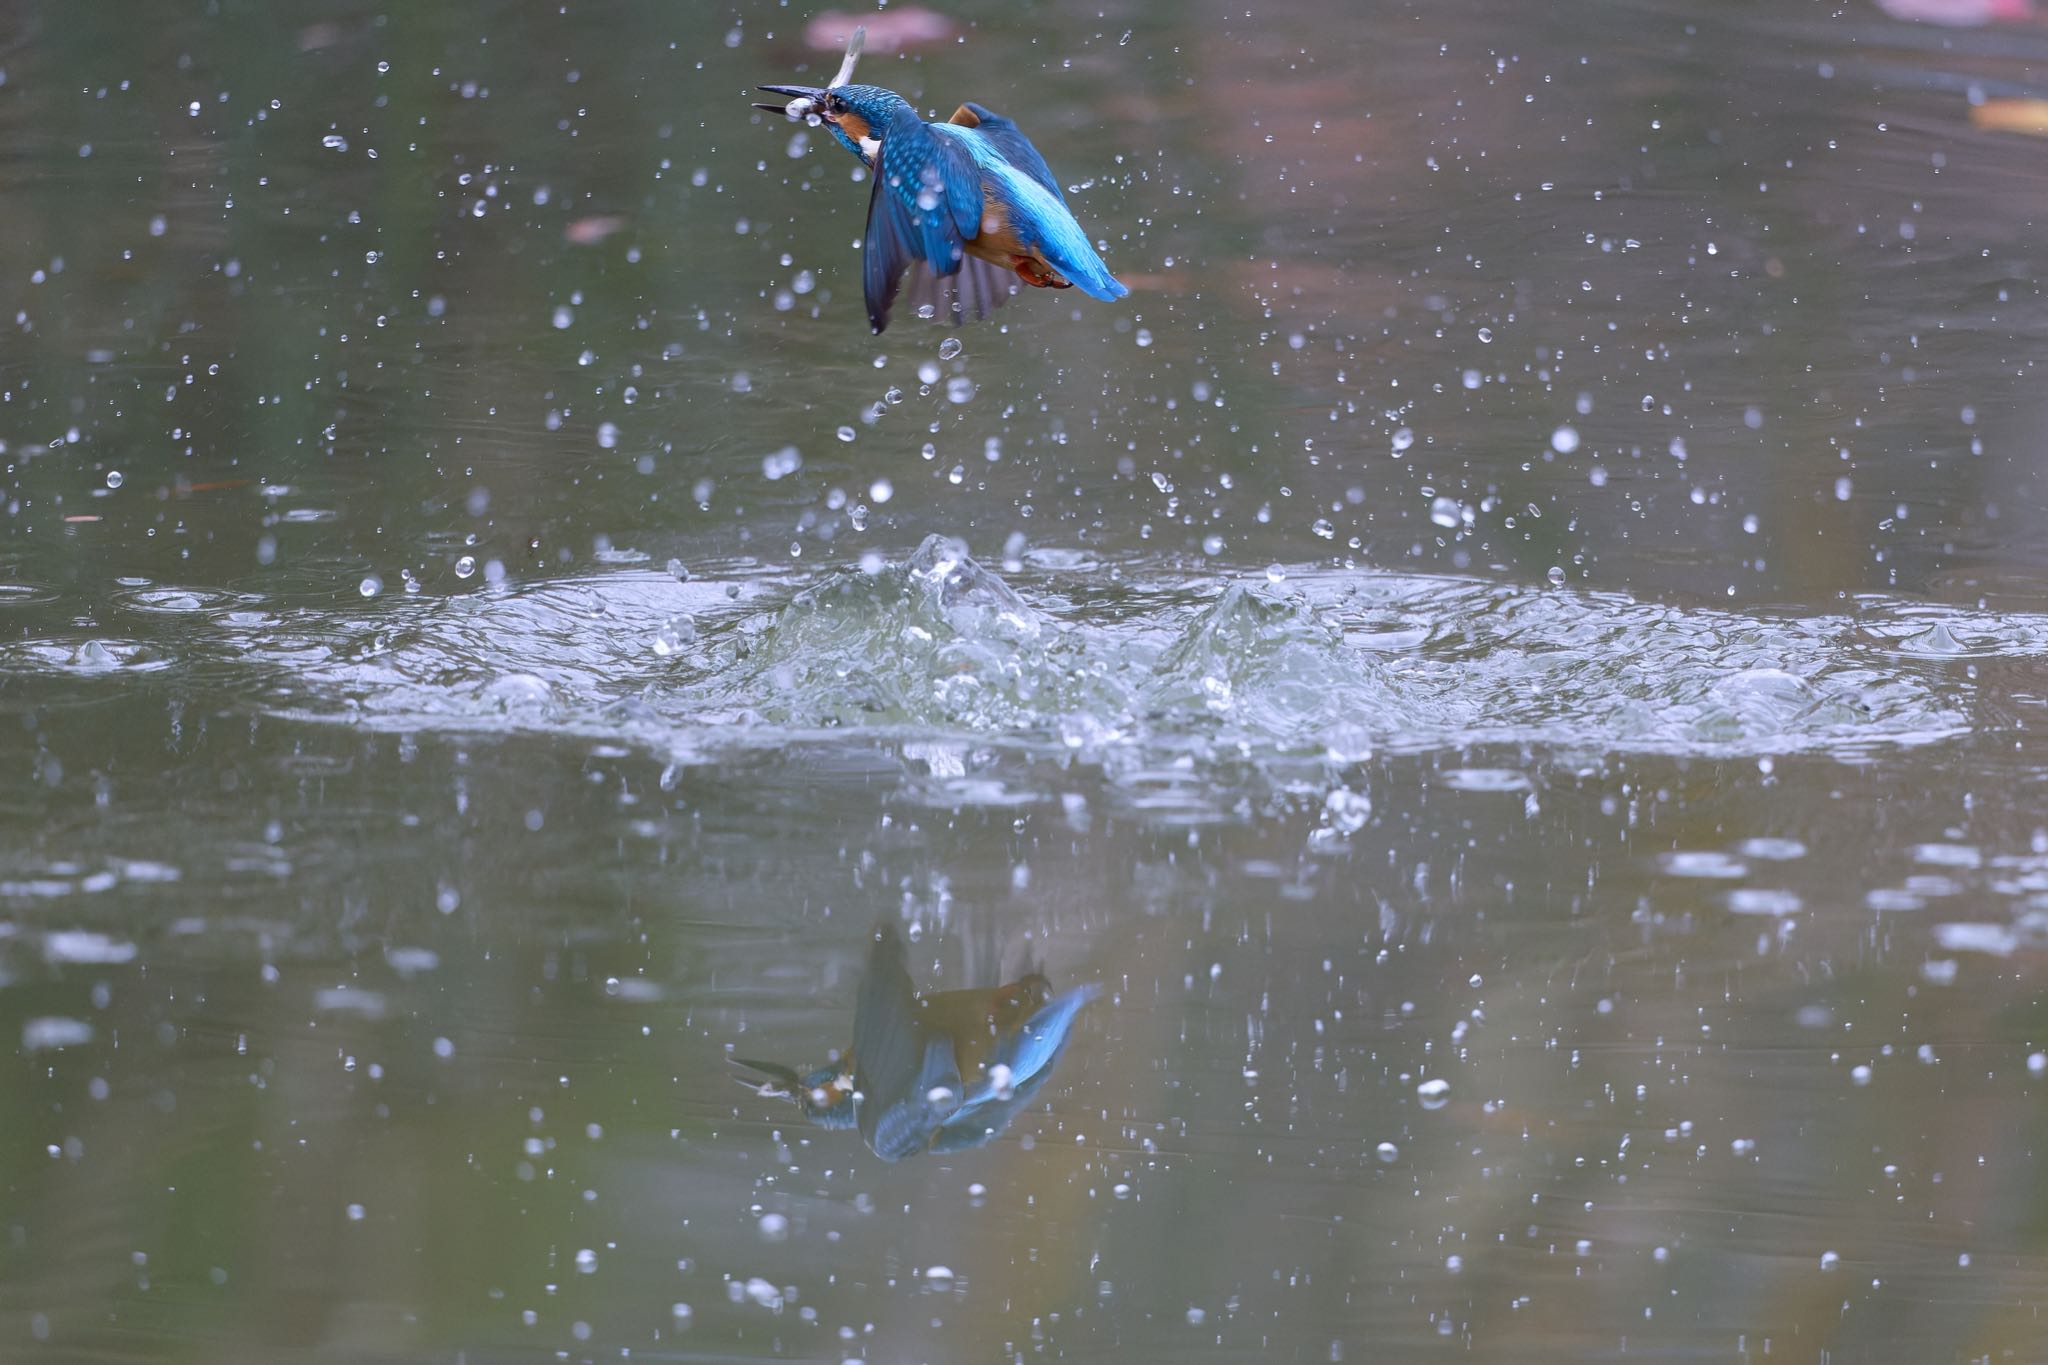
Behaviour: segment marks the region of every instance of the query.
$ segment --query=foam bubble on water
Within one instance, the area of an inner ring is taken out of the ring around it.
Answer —
[[[21,1048],[26,1053],[86,1045],[96,1037],[93,1025],[89,1021],[63,1016],[39,1016],[27,1019],[22,1026]]]
[[[1441,776],[1442,783],[1455,790],[1474,792],[1509,793],[1527,792],[1533,788],[1527,776],[1514,770],[1486,768],[1459,768],[1445,771]]]
[[[1734,879],[1747,875],[1748,869],[1745,864],[1725,853],[1717,851],[1689,851],[1679,850],[1660,854],[1658,860],[1659,869],[1669,876],[1708,879]]]
[[[56,963],[108,965],[131,962],[137,957],[138,949],[133,942],[118,940],[98,931],[64,930],[47,933],[42,940],[45,961]]]
[[[1763,888],[1741,888],[1730,892],[1727,900],[1728,908],[1734,913],[1743,915],[1788,916],[1798,912],[1803,906],[1801,896],[1788,890]]]
[[[1982,922],[1951,922],[1933,925],[1934,940],[1943,950],[1953,952],[1972,952],[2001,957],[2010,956],[2019,946],[2017,936],[2010,925]]]

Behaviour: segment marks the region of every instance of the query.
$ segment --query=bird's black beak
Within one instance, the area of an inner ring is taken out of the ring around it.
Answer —
[[[823,88],[794,85],[760,85],[757,89],[798,99],[811,101],[814,107],[823,101],[827,91]],[[787,105],[757,103],[752,107],[779,114],[787,115]]]

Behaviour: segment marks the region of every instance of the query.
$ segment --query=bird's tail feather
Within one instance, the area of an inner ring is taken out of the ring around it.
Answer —
[[[977,257],[966,256],[955,274],[940,276],[922,261],[913,266],[906,289],[916,316],[954,325],[983,320],[1018,292],[1015,275]]]

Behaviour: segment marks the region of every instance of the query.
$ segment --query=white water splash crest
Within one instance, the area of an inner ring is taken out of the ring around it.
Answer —
[[[1431,576],[1313,570],[1156,585],[1092,567],[1037,567],[1022,591],[974,559],[960,540],[932,535],[908,559],[773,581],[754,573],[731,583],[623,566],[594,576],[434,597],[389,595],[372,606],[269,604],[250,598],[179,614],[147,644],[161,672],[229,679],[222,700],[253,710],[390,730],[517,731],[610,737],[684,755],[864,732],[899,740],[963,741],[1061,753],[1126,770],[1218,775],[1370,752],[1430,752],[1509,744],[1577,757],[1642,753],[1720,758],[1818,752],[1845,759],[1962,736],[1983,708],[1965,660],[1923,648],[1934,624],[1973,660],[2048,654],[2048,617],[1954,613],[1937,623],[1925,605],[1863,600],[1853,615],[1752,614]],[[0,647],[0,672],[76,677],[63,641]],[[696,623],[687,640],[667,628],[682,612]]]

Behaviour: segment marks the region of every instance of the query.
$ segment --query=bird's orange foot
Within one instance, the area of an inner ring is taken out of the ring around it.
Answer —
[[[1037,287],[1070,288],[1072,283],[1058,274],[1043,262],[1032,257],[1019,255],[1013,257],[1013,267],[1018,275],[1027,283]]]

